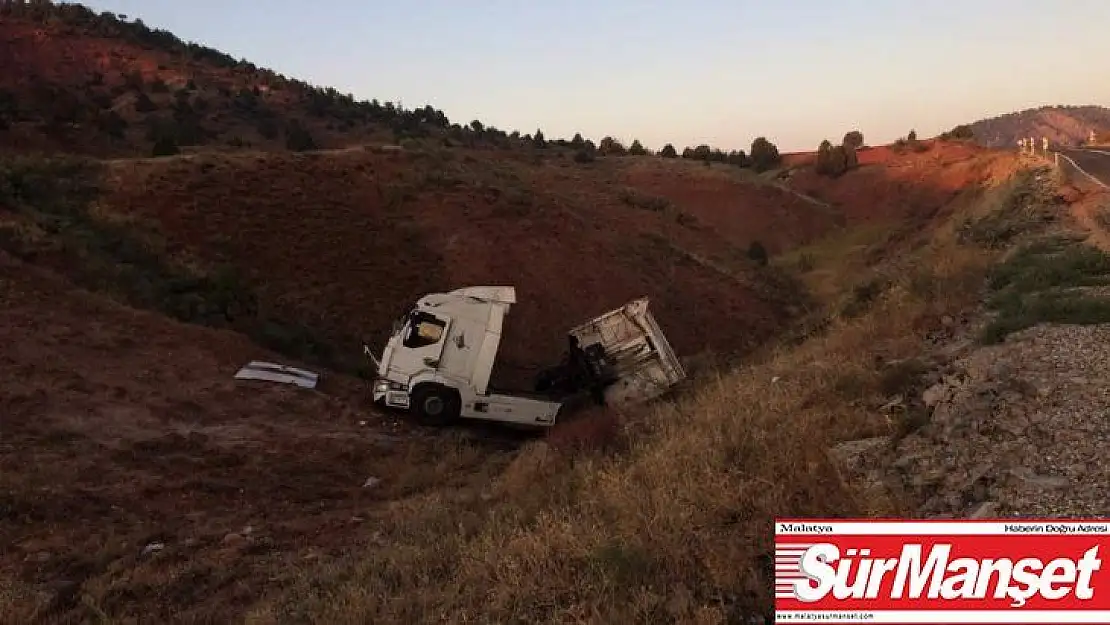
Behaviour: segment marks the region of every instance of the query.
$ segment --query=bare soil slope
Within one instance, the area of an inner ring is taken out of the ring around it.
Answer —
[[[835,178],[819,175],[809,165],[790,172],[789,187],[826,201],[842,213],[846,224],[851,225],[879,222],[888,223],[927,220],[950,205],[957,196],[967,189],[976,189],[988,182],[1005,176],[1015,168],[1014,155],[981,148],[968,142],[920,141],[918,149],[885,146],[869,148],[858,153],[860,167]]]
[[[643,206],[635,202],[659,200],[645,196],[630,203],[622,191],[605,183],[622,165],[601,163],[586,167],[558,157],[535,162],[532,156],[449,150],[389,153],[355,150],[313,155],[251,154],[116,163],[109,168],[108,189],[100,200],[105,210],[153,225],[171,249],[184,248],[211,262],[227,262],[242,270],[257,287],[262,306],[271,307],[335,337],[365,337],[381,342],[392,321],[422,293],[477,284],[516,285],[520,304],[512,311],[505,355],[509,361],[529,365],[556,357],[564,346],[561,338],[567,327],[641,295],[651,296],[658,317],[679,352],[744,350],[771,336],[788,318],[798,295],[772,271],[758,268],[745,258],[743,248],[679,205]],[[756,190],[748,192],[756,211],[765,203]],[[812,206],[788,206],[783,209],[812,213]]]
[[[634,189],[669,200],[720,235],[743,247],[757,240],[772,254],[809,242],[842,224],[840,212],[813,203],[745,169],[715,164],[708,167],[702,163],[662,159],[627,159],[627,165],[622,168],[620,181]]]
[[[324,392],[299,391],[274,385],[237,382],[231,376],[248,358],[275,358],[238,335],[175,322],[156,314],[128,309],[108,299],[76,289],[59,278],[0,253],[0,368],[6,372],[0,399],[0,593],[0,623],[31,623],[28,607],[37,604],[88,616],[95,614],[79,604],[82,593],[97,594],[100,609],[123,615],[137,599],[158,594],[162,619],[207,603],[210,617],[221,619],[219,607],[257,594],[264,587],[256,581],[248,590],[238,584],[273,552],[303,553],[359,543],[351,516],[383,493],[364,494],[360,487],[368,475],[389,475],[392,452],[375,448],[376,440],[359,421],[378,426],[378,418],[359,411],[357,386],[341,379],[328,379]],[[113,575],[121,565],[135,570],[133,577]],[[158,616],[148,604],[139,615],[145,620]]]

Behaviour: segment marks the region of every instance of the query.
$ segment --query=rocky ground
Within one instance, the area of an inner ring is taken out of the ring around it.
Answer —
[[[852,474],[861,478],[874,492],[892,496],[905,503],[909,513],[922,518],[1091,518],[1110,512],[1110,493],[1104,487],[1110,479],[1110,464],[1103,462],[1110,436],[1110,376],[1105,375],[1106,362],[1110,362],[1110,324],[1072,325],[1042,323],[1012,334],[999,344],[982,346],[974,340],[990,317],[984,314],[964,323],[953,319],[951,332],[926,348],[922,361],[928,368],[911,396],[893,398],[883,409],[911,415],[901,417],[911,425],[895,435],[843,443],[832,450]],[[1106,286],[1079,288],[1088,298],[1106,300]],[[1087,244],[1101,247],[1099,236],[1088,237]]]
[[[1012,335],[1004,344],[972,350],[950,364],[942,379],[924,391],[922,399],[931,414],[927,425],[881,454],[891,461],[883,480],[920,503],[920,514],[930,517],[1090,517],[1104,514],[1110,501],[1103,486],[1110,475],[1110,468],[1102,461],[1110,434],[1110,380],[1099,374],[1110,353],[1110,326],[1042,325]]]
[[[864,476],[871,487],[896,493],[926,518],[1088,517],[1104,515],[1110,507],[1110,495],[1103,486],[1110,480],[1110,466],[1103,461],[1110,436],[1110,378],[1104,375],[1105,362],[1110,361],[1110,325],[1043,325],[1013,334],[1004,344],[974,349],[966,342],[951,349],[962,355],[928,375],[937,382],[921,393],[928,424],[898,440],[886,437],[844,443],[833,450],[855,472]]]

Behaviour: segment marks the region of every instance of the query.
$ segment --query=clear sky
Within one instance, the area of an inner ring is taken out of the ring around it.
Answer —
[[[848,129],[859,128],[869,143],[887,142],[915,128],[922,138],[980,118],[1046,104],[1110,104],[1110,0],[564,0],[326,0],[99,0],[84,3],[96,10],[121,13],[284,74],[369,99],[400,102],[407,108],[432,104],[460,124],[475,119],[508,131],[542,129],[547,137],[570,137],[576,131],[595,141],[608,134],[627,142],[637,137],[650,149],[706,143],[725,149],[747,149],[754,136],[765,135],[783,151],[814,149],[823,137],[837,142]]]

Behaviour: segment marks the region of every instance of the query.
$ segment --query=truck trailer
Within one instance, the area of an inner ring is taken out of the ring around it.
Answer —
[[[529,426],[550,427],[585,395],[598,403],[615,407],[644,402],[658,397],[685,379],[685,371],[649,309],[648,297],[639,298],[568,330],[564,360],[539,372],[532,389],[525,391],[495,391],[489,386],[501,343],[504,323],[517,297],[513,286],[478,286],[422,296],[394,325],[379,359],[366,344],[362,348],[378,369],[372,392],[376,404],[407,410],[426,425],[445,425],[461,418],[494,421]]]

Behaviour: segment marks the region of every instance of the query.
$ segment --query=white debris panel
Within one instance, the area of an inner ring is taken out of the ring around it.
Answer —
[[[252,361],[239,370],[234,377],[238,379],[251,380],[261,380],[294,385],[310,389],[315,388],[318,382],[319,374],[307,370],[290,367],[276,363],[261,361]]]

